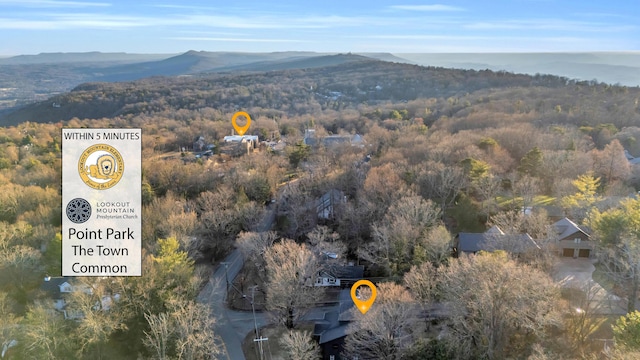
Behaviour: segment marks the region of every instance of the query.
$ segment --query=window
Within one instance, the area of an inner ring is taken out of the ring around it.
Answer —
[[[334,278],[329,278],[329,282],[330,284],[334,284],[336,283],[336,279]]]
[[[335,360],[335,355],[330,355],[329,358],[329,360]]]
[[[574,241],[574,243],[580,243],[581,241],[581,239],[579,238],[575,238]]]

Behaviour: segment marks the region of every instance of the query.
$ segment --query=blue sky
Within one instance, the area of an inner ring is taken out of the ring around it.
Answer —
[[[640,51],[640,3],[636,0],[471,0],[427,2],[411,0],[403,1],[356,0],[290,1],[286,2],[239,0],[216,1],[136,0],[0,0],[0,56],[49,52],[83,52],[87,51],[149,53],[177,53],[189,50],[261,52],[292,50],[330,52],[525,52]]]

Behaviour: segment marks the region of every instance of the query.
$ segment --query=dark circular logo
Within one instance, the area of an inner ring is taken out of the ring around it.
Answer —
[[[90,205],[88,201],[82,198],[75,198],[68,203],[66,209],[66,214],[69,220],[77,224],[83,223],[89,220],[92,211]]]

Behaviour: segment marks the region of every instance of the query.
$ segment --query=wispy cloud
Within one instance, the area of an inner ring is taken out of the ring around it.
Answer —
[[[108,7],[112,5],[111,3],[99,2],[73,1],[40,0],[0,0],[0,5],[9,5],[22,7],[37,8],[56,8],[89,7]]]
[[[453,6],[440,4],[432,4],[430,5],[396,5],[390,6],[390,8],[400,10],[416,11],[435,12],[448,12],[465,11],[465,9],[460,7]]]
[[[432,40],[455,41],[475,41],[477,40],[498,42],[502,40],[518,40],[529,41],[552,42],[569,42],[584,41],[584,38],[576,37],[544,36],[537,37],[535,36],[514,36],[488,35],[484,36],[480,35],[436,35],[414,34],[391,35],[381,34],[382,35],[352,36],[355,38],[377,39],[390,40]]]
[[[46,19],[24,19],[0,18],[0,29],[38,30],[53,30],[76,29],[108,29],[129,28],[147,26],[150,24],[136,17],[116,16],[110,16],[91,14],[54,14]]]
[[[168,17],[128,15],[115,15],[99,13],[86,13],[44,13],[21,16],[0,18],[0,29],[29,29],[36,30],[40,29],[129,28],[167,26],[209,29],[317,29],[351,27],[383,24],[386,20],[379,18],[352,17],[340,16],[317,16],[290,18],[289,16],[265,16],[258,14],[251,16],[249,21],[246,17],[231,15],[203,15],[199,14],[181,15],[175,15]]]
[[[286,39],[247,38],[238,38],[216,37],[170,37],[166,38],[170,40],[189,41],[206,41],[229,42],[249,42],[272,43],[291,43],[302,42],[302,40]]]
[[[25,30],[47,30],[56,29],[55,24],[49,21],[27,20],[22,19],[0,18],[0,29]]]
[[[193,30],[178,30],[177,33],[184,34],[205,36],[251,36],[247,33],[232,32],[220,31],[215,31]]]
[[[612,24],[599,22],[576,21],[553,19],[528,19],[524,20],[511,20],[490,22],[488,21],[471,23],[463,25],[463,28],[475,30],[543,30],[562,31],[585,32],[613,32],[634,30],[637,26]]]
[[[220,8],[201,6],[187,5],[167,4],[156,4],[151,6],[161,8],[175,9],[192,10],[216,10]]]

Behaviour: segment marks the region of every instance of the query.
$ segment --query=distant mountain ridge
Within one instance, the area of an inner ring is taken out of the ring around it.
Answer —
[[[417,64],[455,68],[480,70],[487,69],[497,71],[505,71],[528,74],[550,74],[574,79],[590,81],[595,79],[599,82],[629,86],[640,86],[640,52],[591,52],[589,53],[436,53],[431,54],[417,53],[405,53],[396,55]]]
[[[632,86],[640,86],[640,52],[544,53],[457,53],[453,54],[437,53],[430,54],[352,53],[343,54],[300,51],[261,53],[241,52],[216,52],[191,50],[180,54],[140,54],[89,52],[85,53],[44,53],[36,55],[23,55],[0,59],[0,112],[50,98],[55,95],[68,91],[83,83],[90,82],[114,82],[129,81],[158,76],[196,75],[206,73],[260,72],[300,69],[310,69],[354,62],[376,60],[394,63],[402,63],[460,69],[504,71],[531,75],[548,74],[574,79]]]
[[[192,51],[155,61],[124,65],[101,69],[101,79],[95,79],[101,81],[120,81],[133,80],[153,76],[164,76],[187,75],[209,72],[220,72],[241,70],[246,71],[268,71],[262,69],[265,63],[291,63],[287,65],[282,65],[278,70],[297,68],[305,65],[292,62],[296,60],[325,56],[323,54],[308,52],[249,53]]]
[[[264,64],[260,67],[286,67],[286,70],[260,71],[212,72],[180,77],[152,77],[129,82],[92,82],[79,85],[70,92],[56,95],[45,101],[29,104],[0,117],[0,124],[5,125],[17,124],[25,121],[40,122],[55,122],[74,118],[93,119],[136,116],[140,114],[169,113],[183,109],[214,109],[221,112],[229,112],[239,108],[261,108],[289,114],[293,116],[307,114],[308,109],[326,108],[337,109],[394,102],[404,103],[420,98],[446,98],[485,89],[537,86],[554,87],[566,86],[565,81],[559,77],[549,76],[534,77],[526,75],[497,73],[489,71],[457,70],[382,61],[356,54],[341,54],[312,57]],[[191,53],[188,57],[179,58],[177,62],[183,65],[184,59],[195,59]]]
[[[116,63],[129,62],[133,62],[152,61],[174,56],[173,54],[136,54],[120,52],[116,53],[90,52],[83,52],[79,53],[42,53],[35,55],[21,55],[10,57],[0,58],[0,65],[27,65],[42,64],[73,63],[89,63],[112,62]]]

